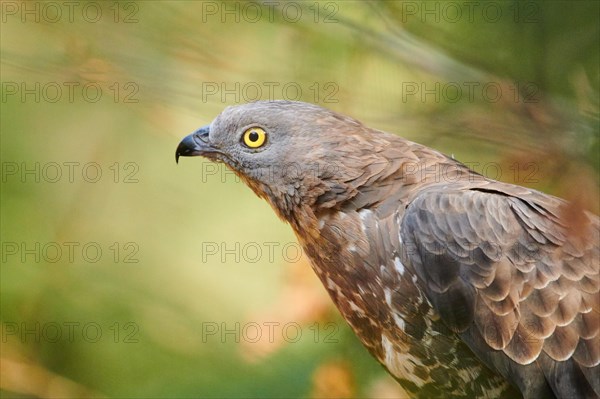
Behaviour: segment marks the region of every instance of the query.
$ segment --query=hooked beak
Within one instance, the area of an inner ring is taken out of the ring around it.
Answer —
[[[177,164],[180,156],[198,156],[218,152],[218,151],[209,144],[208,140],[209,136],[210,126],[204,126],[193,133],[185,137],[179,144],[176,150],[176,160]]]

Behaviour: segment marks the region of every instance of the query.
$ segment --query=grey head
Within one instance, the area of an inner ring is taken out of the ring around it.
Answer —
[[[324,193],[334,190],[339,197],[348,187],[348,182],[364,174],[365,165],[371,156],[389,143],[390,135],[370,129],[353,119],[312,104],[288,101],[260,101],[226,108],[210,125],[201,128],[183,139],[177,148],[176,159],[182,156],[203,156],[212,160],[224,163],[238,175],[260,196],[268,200],[284,219],[301,204],[313,205]]]

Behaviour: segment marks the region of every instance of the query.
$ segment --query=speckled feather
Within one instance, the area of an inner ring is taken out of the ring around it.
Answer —
[[[365,126],[355,120],[307,103],[277,101],[253,103],[227,109],[211,124],[208,143],[219,152],[204,155],[227,164],[294,229],[324,287],[364,345],[412,396],[427,398],[517,397],[519,392],[525,397],[598,397],[600,393],[600,326],[599,267],[600,222],[597,216],[576,209],[577,218],[565,217],[574,211],[567,202],[530,189],[494,181],[473,172],[460,163],[432,149]],[[259,151],[238,150],[240,131],[250,126],[261,126],[269,135],[269,144]],[[299,168],[294,174],[281,167],[292,164]]]

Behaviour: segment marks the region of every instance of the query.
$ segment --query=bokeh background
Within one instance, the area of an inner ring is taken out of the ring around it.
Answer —
[[[234,1],[19,2],[2,0],[1,4],[1,284],[0,397],[53,397],[169,398],[194,397],[403,397],[404,393],[364,350],[332,305],[301,253],[290,228],[277,219],[271,209],[225,169],[198,158],[174,161],[174,151],[181,137],[212,120],[225,106],[260,99],[296,99],[316,103],[357,118],[369,125],[435,147],[491,177],[557,194],[597,213],[599,206],[599,2],[494,1],[490,2],[418,1],[278,1],[261,3]]]

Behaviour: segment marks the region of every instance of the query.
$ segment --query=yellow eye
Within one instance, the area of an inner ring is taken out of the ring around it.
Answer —
[[[266,140],[266,132],[261,128],[257,127],[253,127],[246,130],[243,135],[243,141],[246,146],[250,148],[258,148],[265,144]]]

